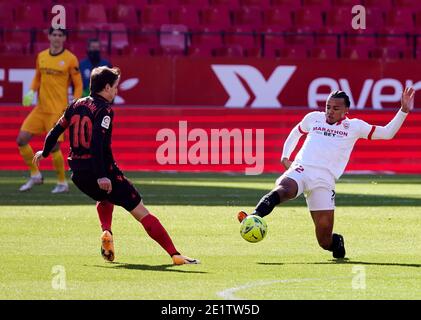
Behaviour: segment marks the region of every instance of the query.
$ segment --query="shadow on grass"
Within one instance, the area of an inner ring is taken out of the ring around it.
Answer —
[[[208,206],[226,206],[237,207],[255,206],[264,194],[268,193],[274,184],[275,175],[264,175],[256,177],[246,176],[231,176],[219,174],[185,174],[131,173],[128,177],[132,180],[144,198],[145,205],[185,205]],[[38,186],[28,192],[23,193],[18,191],[19,186],[26,181],[21,172],[10,172],[0,177],[0,206],[8,205],[12,206],[29,205],[87,205],[96,203],[81,192],[70,182],[70,193],[53,195],[49,192],[54,186],[54,177],[50,172],[44,185]],[[336,199],[336,206],[372,206],[376,207],[391,206],[407,207],[412,206],[421,206],[421,196],[392,196],[345,193],[338,193]],[[283,203],[282,206],[289,207],[306,207],[305,199],[301,195],[298,199]],[[410,184],[414,182],[418,176],[405,178],[398,176],[395,183],[403,183]],[[179,183],[183,181],[189,182],[191,181],[203,183],[202,185],[172,185],[172,181]],[[252,187],[252,183],[267,183],[267,189]],[[366,181],[362,178],[352,178],[351,181],[356,183]],[[218,186],[208,185],[215,182],[222,183]],[[230,186],[223,184],[230,182]],[[389,177],[390,181],[395,181]],[[232,186],[233,182],[237,186]]]
[[[105,265],[93,265],[94,267],[110,269],[126,269],[131,270],[154,271],[175,272],[182,273],[186,273],[193,274],[191,273],[200,274],[204,274],[208,273],[203,271],[185,270],[176,269],[181,266],[176,266],[172,264],[155,265],[137,264],[124,263],[114,262],[110,262]],[[193,264],[191,267],[195,267]],[[84,265],[87,266],[89,265]]]
[[[259,262],[256,264],[263,265],[326,265],[339,264],[362,265],[366,265],[385,266],[408,267],[413,267],[417,268],[421,267],[421,264],[398,263],[378,262],[372,262],[352,260],[347,258],[343,259],[333,259],[326,262],[301,262],[303,263],[297,262],[288,263],[276,262]]]

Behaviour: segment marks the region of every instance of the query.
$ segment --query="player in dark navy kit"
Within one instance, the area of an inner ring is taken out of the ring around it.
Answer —
[[[68,162],[72,172],[72,181],[85,194],[97,201],[97,209],[103,232],[101,238],[101,253],[105,260],[114,261],[115,253],[111,228],[112,216],[114,204],[124,207],[128,211],[141,223],[151,238],[158,242],[172,258],[174,264],[178,265],[185,264],[196,264],[200,261],[182,255],[178,252],[166,230],[155,216],[149,212],[143,204],[140,194],[132,184],[124,175],[115,163],[111,148],[112,126],[114,114],[111,106],[116,95],[121,73],[118,68],[98,67],[93,70],[90,79],[90,96],[73,101],[67,108],[55,126],[48,134],[45,141],[43,150],[36,153],[33,160],[37,164],[49,155],[56,143],[59,136],[69,127],[70,149]]]

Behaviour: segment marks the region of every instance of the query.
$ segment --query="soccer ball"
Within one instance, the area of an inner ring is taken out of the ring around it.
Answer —
[[[265,236],[267,232],[267,225],[265,221],[261,217],[254,215],[249,215],[241,222],[240,231],[241,236],[247,241],[254,243],[261,241]]]

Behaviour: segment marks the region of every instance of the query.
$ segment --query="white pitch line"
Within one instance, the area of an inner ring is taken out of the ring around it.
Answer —
[[[339,277],[315,278],[310,278],[286,279],[266,281],[260,281],[249,283],[235,287],[226,289],[217,293],[218,296],[223,298],[226,300],[249,300],[235,296],[235,293],[244,289],[264,286],[271,285],[277,283],[297,283],[313,281],[332,280],[350,278],[349,276]]]

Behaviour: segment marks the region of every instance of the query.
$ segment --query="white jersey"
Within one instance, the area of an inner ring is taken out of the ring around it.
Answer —
[[[329,170],[337,180],[342,175],[349,160],[353,148],[356,142],[359,138],[370,139],[376,127],[360,119],[350,119],[346,118],[333,124],[327,123],[325,113],[316,111],[307,114],[299,124],[297,129],[303,134],[307,134],[305,142],[295,158],[295,162],[300,164],[323,168]]]

